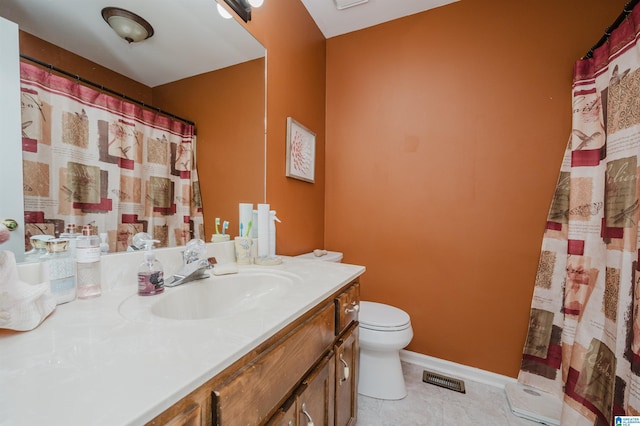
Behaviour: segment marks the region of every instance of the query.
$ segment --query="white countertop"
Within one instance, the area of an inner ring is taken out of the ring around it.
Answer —
[[[139,314],[149,304],[181,287],[167,288],[162,295],[141,297],[136,294],[135,275],[125,284],[107,286],[100,298],[79,300],[60,306],[37,328],[28,332],[0,331],[0,425],[139,425],[149,421],[308,310],[364,272],[365,268],[361,266],[285,258],[282,265],[265,267],[241,266],[239,272],[267,270],[299,277],[292,290],[275,302],[265,303],[247,314],[200,320],[173,320],[121,312],[118,307],[138,305]],[[205,281],[215,286],[216,276]]]

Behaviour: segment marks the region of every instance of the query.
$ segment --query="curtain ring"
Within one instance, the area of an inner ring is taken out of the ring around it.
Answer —
[[[633,0],[629,0],[625,5],[623,9],[623,13],[628,14],[632,12],[633,8],[629,9],[628,10],[629,6],[633,3]]]

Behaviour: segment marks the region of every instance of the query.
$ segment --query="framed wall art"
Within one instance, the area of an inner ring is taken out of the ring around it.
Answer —
[[[315,142],[316,134],[292,118],[288,116],[287,121],[286,160],[286,176],[313,183],[315,178]]]

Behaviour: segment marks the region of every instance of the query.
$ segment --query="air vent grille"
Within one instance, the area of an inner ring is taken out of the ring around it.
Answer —
[[[445,388],[462,393],[466,393],[465,388],[464,381],[450,377],[445,376],[431,371],[423,370],[423,382],[431,384]]]

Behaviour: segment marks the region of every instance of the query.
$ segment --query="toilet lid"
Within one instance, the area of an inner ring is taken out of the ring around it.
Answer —
[[[410,324],[410,316],[404,311],[395,307],[380,303],[365,301],[360,301],[359,321],[362,327],[372,329],[389,331],[406,329]]]

